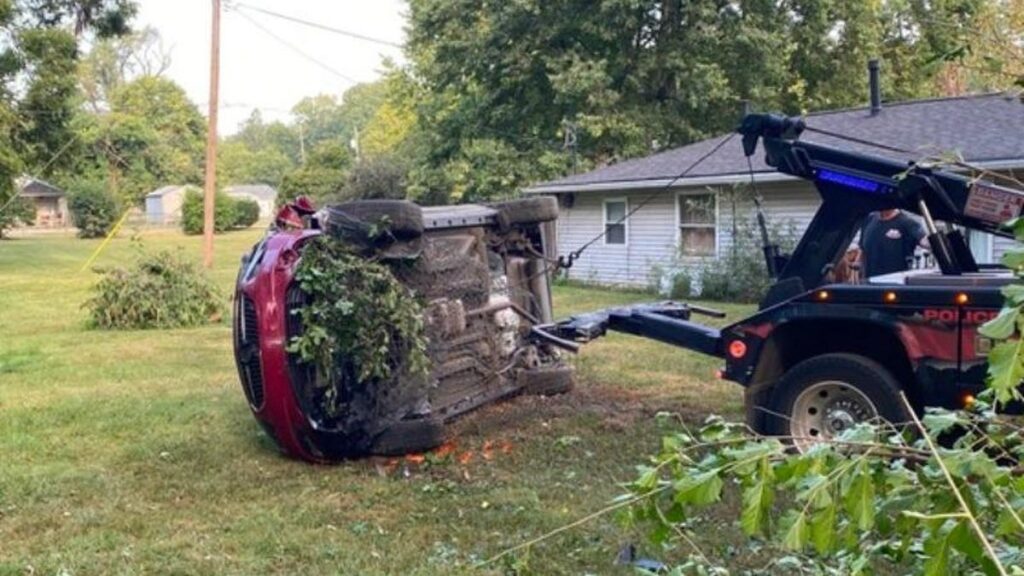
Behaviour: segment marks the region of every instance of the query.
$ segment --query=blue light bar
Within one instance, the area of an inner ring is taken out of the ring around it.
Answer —
[[[818,169],[817,176],[819,180],[836,184],[849,188],[873,194],[883,194],[887,192],[886,186],[876,181],[826,169]]]

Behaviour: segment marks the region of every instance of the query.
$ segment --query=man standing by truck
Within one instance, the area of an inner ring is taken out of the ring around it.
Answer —
[[[865,278],[902,271],[909,269],[917,246],[922,246],[926,236],[925,230],[915,219],[897,209],[890,209],[870,214],[861,229],[860,246],[863,256]]]

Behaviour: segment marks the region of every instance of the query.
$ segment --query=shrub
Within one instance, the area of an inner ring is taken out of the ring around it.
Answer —
[[[349,173],[342,194],[345,199],[404,199],[406,195],[406,178],[407,170],[395,159],[386,157],[364,159],[355,164]]]
[[[3,238],[6,230],[20,224],[27,225],[34,224],[35,210],[31,202],[25,198],[13,197],[14,190],[2,191],[3,184],[0,184],[0,238]]]
[[[700,293],[702,298],[724,301],[753,302],[760,300],[766,293],[772,282],[768,274],[763,254],[759,229],[752,218],[737,219],[733,232],[733,243],[726,254],[722,255],[716,260],[707,262],[700,268],[697,276],[700,286]],[[769,235],[774,243],[778,243],[784,252],[790,250],[795,243],[796,233],[792,226],[776,225],[769,229]]]
[[[668,297],[674,300],[681,300],[686,299],[692,296],[692,280],[689,273],[685,271],[681,271],[672,276]]]
[[[311,167],[301,167],[284,175],[277,199],[278,206],[282,206],[302,195],[309,196],[319,205],[339,198],[347,177],[347,171],[338,169]]]
[[[182,228],[185,234],[194,235],[203,233],[204,203],[203,194],[196,189],[190,187],[185,194],[182,206]],[[219,191],[215,197],[215,213],[214,232],[219,233],[232,229],[236,225],[235,200]]]
[[[234,199],[234,214],[235,218],[234,225],[235,228],[246,228],[250,227],[258,221],[260,216],[260,207],[257,201],[245,198]]]
[[[325,387],[318,400],[324,413],[331,418],[342,416],[345,404],[343,387],[350,374],[361,387],[380,382],[396,384],[400,375],[422,376],[428,372],[428,362],[421,305],[384,264],[365,259],[355,254],[341,241],[322,236],[305,244],[295,278],[309,302],[298,311],[304,331],[289,342],[289,350],[316,367],[320,376],[316,383]]]
[[[202,269],[184,257],[181,252],[163,251],[151,254],[141,254],[131,268],[118,267],[104,271],[100,281],[94,286],[94,295],[85,304],[90,314],[90,326],[102,329],[136,329],[192,327],[215,321],[222,312],[223,296]]]
[[[114,225],[120,213],[119,203],[102,182],[90,181],[83,181],[72,186],[69,202],[69,210],[78,229],[78,236],[82,238],[94,238],[106,236]]]

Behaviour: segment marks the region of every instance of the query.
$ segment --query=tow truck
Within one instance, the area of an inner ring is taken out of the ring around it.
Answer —
[[[984,385],[991,342],[978,333],[979,326],[997,315],[1004,301],[1000,289],[1013,281],[1013,274],[1003,266],[977,264],[961,230],[970,229],[1012,238],[1004,223],[1021,215],[1024,192],[923,162],[900,161],[826,146],[800,139],[807,128],[802,119],[769,114],[746,115],[738,130],[746,156],[753,156],[761,144],[768,165],[783,173],[812,182],[822,198],[820,206],[792,254],[782,254],[777,246],[768,244],[760,211],[765,263],[774,281],[753,315],[719,329],[692,321],[693,315],[721,316],[715,311],[680,303],[647,304],[598,311],[533,328],[538,337],[550,342],[585,343],[612,331],[634,334],[723,359],[721,377],[744,386],[747,423],[759,433],[788,437],[799,447],[833,437],[861,422],[882,418],[896,424],[911,419],[900,392],[906,395],[915,411],[927,406],[962,408]],[[832,282],[830,274],[847,250],[868,214],[893,207],[920,216],[938,269],[913,270],[869,278],[853,285]]]

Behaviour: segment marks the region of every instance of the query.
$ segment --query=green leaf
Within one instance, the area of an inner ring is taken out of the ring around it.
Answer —
[[[950,551],[950,545],[948,541],[947,536],[937,533],[925,543],[925,551],[929,556],[923,567],[923,576],[946,576],[951,573],[949,569]]]
[[[796,513],[792,512],[788,517],[789,521],[789,527],[786,532],[782,544],[784,549],[798,552],[804,549],[808,542],[810,535],[810,528],[807,521],[806,515],[802,512]]]
[[[641,466],[637,468],[640,476],[634,483],[634,487],[641,492],[646,492],[652,490],[656,485],[658,479],[657,470],[656,468],[648,466]]]
[[[675,483],[674,488],[676,492],[675,501],[681,503],[691,503],[697,505],[707,505],[719,501],[724,483],[716,471],[712,470],[691,476],[685,476]]]
[[[1020,284],[1011,284],[1002,288],[1001,292],[1007,300],[1007,305],[1018,306],[1024,303],[1024,285]]]
[[[968,557],[976,564],[981,567],[986,574],[991,575],[998,575],[999,571],[993,562],[987,555],[972,529],[968,525],[966,521],[960,521],[949,533],[945,540],[955,549]]]
[[[1003,265],[1012,270],[1020,270],[1024,265],[1024,251],[1011,251],[1003,254],[1002,261]]]
[[[844,501],[845,507],[853,522],[861,531],[867,531],[873,527],[876,504],[874,486],[870,472],[866,464],[862,462],[855,469],[851,480],[844,495]]]
[[[1020,309],[1016,307],[1004,307],[998,316],[982,325],[979,329],[979,333],[990,338],[1000,340],[1004,340],[1011,337],[1016,330],[1016,324],[1020,316]]]
[[[830,481],[827,476],[815,473],[804,478],[800,483],[801,490],[796,495],[797,500],[805,502],[809,500],[813,509],[819,509],[832,504],[832,497],[829,489]]]
[[[837,542],[836,533],[836,506],[833,502],[833,504],[820,509],[814,515],[811,520],[811,538],[816,551],[823,556],[829,554],[834,548]]]
[[[1019,396],[1017,388],[1024,375],[1024,368],[1021,357],[1022,349],[1021,340],[1017,339],[1002,342],[993,347],[988,356],[989,386],[994,393],[998,402],[1005,403]]]
[[[930,408],[922,419],[922,423],[931,435],[934,436],[941,434],[959,423],[960,419],[956,413],[945,410],[931,410]]]
[[[743,507],[741,515],[741,527],[746,535],[754,535],[763,534],[766,522],[773,500],[771,480],[761,477],[743,491],[742,498]]]

